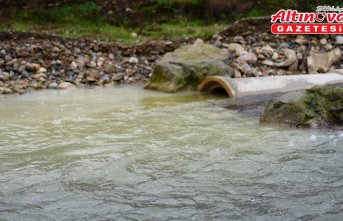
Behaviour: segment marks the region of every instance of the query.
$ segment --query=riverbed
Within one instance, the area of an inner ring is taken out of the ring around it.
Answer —
[[[264,220],[343,220],[343,131],[295,129],[277,125],[259,124],[257,116],[252,116],[225,109],[225,99],[194,93],[166,94],[144,90],[138,87],[121,87],[107,89],[82,89],[61,91],[45,90],[17,96],[13,95],[0,97],[0,220]]]

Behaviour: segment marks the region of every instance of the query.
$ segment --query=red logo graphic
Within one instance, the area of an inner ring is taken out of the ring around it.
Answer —
[[[282,9],[277,12],[271,16],[271,22],[274,23],[271,27],[271,32],[274,34],[343,34],[343,13],[340,7],[318,6],[316,12],[299,12],[296,10],[286,10]],[[331,12],[333,11],[339,11],[337,12]]]

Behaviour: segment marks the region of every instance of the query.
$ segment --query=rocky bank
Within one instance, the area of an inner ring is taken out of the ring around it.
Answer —
[[[56,36],[51,36],[31,33],[11,32],[2,32],[0,35],[0,94],[23,93],[30,90],[45,89],[61,89],[72,86],[83,87],[100,85],[125,84],[139,84],[146,83],[151,75],[153,66],[156,60],[163,54],[180,46],[182,42],[177,42],[158,40],[150,41],[134,44],[129,44],[110,42],[99,42],[86,39],[63,39]]]
[[[127,84],[146,84],[151,77],[155,65],[158,61],[162,61],[165,53],[173,51],[181,46],[194,43],[195,39],[182,39],[176,42],[165,40],[154,40],[132,44],[128,44],[113,42],[99,42],[86,39],[64,39],[54,36],[48,36],[39,34],[3,32],[0,35],[0,94],[23,93],[28,90],[45,89],[56,89],[71,86],[84,87],[98,85]],[[203,39],[205,43],[208,43],[227,52],[227,56],[224,62],[230,69],[229,73],[233,78],[250,77],[260,77],[274,75],[291,75],[295,74],[335,72],[342,73],[343,65],[342,61],[343,36],[337,35],[274,35],[270,33],[270,18],[265,18],[253,19],[244,19],[235,23],[226,30],[208,39]],[[186,85],[183,89],[189,89]]]

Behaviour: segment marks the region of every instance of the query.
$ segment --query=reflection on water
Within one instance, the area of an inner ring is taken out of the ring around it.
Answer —
[[[223,100],[211,99],[205,95],[193,94],[163,94],[132,87],[124,87],[112,89],[57,91],[42,91],[19,96],[0,97],[0,220],[229,220],[343,220],[343,131],[297,130],[270,125],[258,125],[258,118],[242,117],[238,113],[222,108]]]

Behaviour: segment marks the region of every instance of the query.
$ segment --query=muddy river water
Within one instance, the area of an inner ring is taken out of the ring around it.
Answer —
[[[46,91],[34,92],[19,96],[0,97],[0,220],[210,220],[343,220],[343,131],[294,129],[281,126],[258,124],[258,117],[244,115],[224,108],[225,100],[197,94],[165,94],[149,91],[136,87],[120,87],[108,89],[83,89],[64,91]]]

